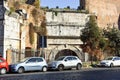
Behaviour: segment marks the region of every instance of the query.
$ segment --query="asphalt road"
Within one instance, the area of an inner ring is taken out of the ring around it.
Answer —
[[[70,70],[60,71],[56,71],[40,72],[27,72],[22,74],[12,73],[13,74],[9,73],[4,75],[0,75],[0,80],[120,80],[120,67],[116,67],[118,68],[97,68],[87,69],[83,69],[79,71],[75,70]]]

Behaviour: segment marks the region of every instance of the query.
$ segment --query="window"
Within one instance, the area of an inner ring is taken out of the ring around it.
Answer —
[[[76,57],[72,57],[72,60],[77,60],[77,58]]]
[[[66,60],[72,60],[72,57],[67,57]]]
[[[119,60],[119,57],[117,57],[112,60]]]
[[[4,61],[0,59],[0,62],[2,62]]]
[[[35,62],[36,62],[36,58],[32,58],[28,60],[28,63]]]
[[[37,57],[36,62],[42,62],[44,60],[42,58],[38,58]]]

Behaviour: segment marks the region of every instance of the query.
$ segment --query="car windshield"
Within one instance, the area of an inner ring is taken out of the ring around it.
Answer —
[[[64,59],[65,57],[63,55],[61,58],[60,56],[57,60],[56,58],[56,61],[60,61]]]
[[[26,61],[28,58],[23,58],[25,59],[20,60],[21,63]]]

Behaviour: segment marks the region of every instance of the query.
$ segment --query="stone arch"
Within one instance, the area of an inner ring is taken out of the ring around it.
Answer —
[[[51,59],[52,61],[59,57],[59,56],[63,56],[72,55],[77,56],[81,59],[83,60],[83,54],[82,49],[75,47],[77,46],[68,45],[64,44],[66,45],[59,45],[52,49],[48,57],[50,61]],[[71,52],[73,53],[68,53],[64,54],[65,51]],[[61,55],[61,53],[62,53],[62,54]]]
[[[69,55],[70,57],[70,55],[77,56],[75,52],[69,49],[64,49],[60,51],[59,50],[55,57],[56,60],[59,56],[65,56]]]

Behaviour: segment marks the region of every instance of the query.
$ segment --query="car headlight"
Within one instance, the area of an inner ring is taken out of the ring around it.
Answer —
[[[16,64],[12,65],[10,66],[12,67],[16,67],[18,65]]]
[[[52,63],[52,66],[56,66],[56,63]]]

